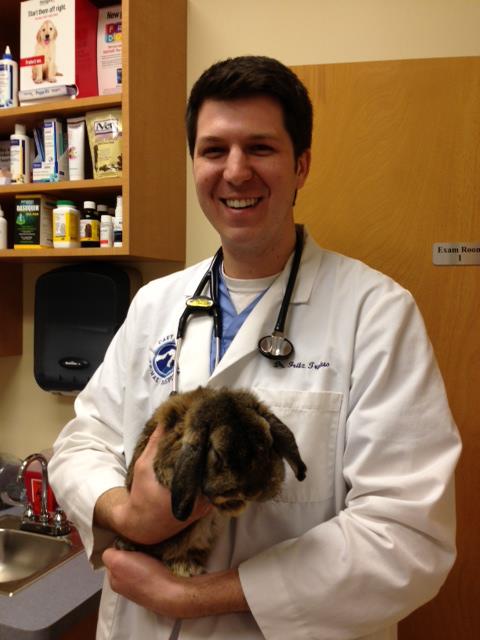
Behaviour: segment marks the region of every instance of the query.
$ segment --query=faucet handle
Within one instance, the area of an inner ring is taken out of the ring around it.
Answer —
[[[23,518],[24,520],[33,521],[37,518],[36,517],[34,509],[31,503],[29,501],[26,506],[23,514]]]
[[[70,532],[70,526],[66,515],[64,511],[59,507],[57,507],[55,512],[52,518],[52,522],[57,532],[58,530],[58,535],[65,535]]]

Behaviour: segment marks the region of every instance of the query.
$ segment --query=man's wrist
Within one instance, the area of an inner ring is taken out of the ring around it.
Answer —
[[[159,560],[143,553],[125,551],[109,548],[104,551],[102,558],[106,568],[112,589],[116,592],[159,615],[177,618],[194,618],[250,611],[243,592],[237,568],[188,578],[176,576]]]
[[[182,599],[183,605],[178,617],[196,617],[213,616],[231,613],[237,613],[249,611],[249,607],[243,592],[237,568],[211,573],[184,579]]]
[[[128,537],[128,519],[126,516],[126,507],[128,499],[128,490],[124,487],[116,487],[107,491],[99,497],[95,505],[94,514],[94,524],[102,528],[110,530],[125,537]]]
[[[102,528],[107,529],[137,544],[146,545],[157,543],[169,535],[162,535],[162,529],[157,519],[154,528],[150,521],[145,519],[145,513],[132,503],[129,491],[124,487],[118,487],[107,491],[98,498],[94,511],[94,524]],[[143,510],[145,505],[141,505]]]

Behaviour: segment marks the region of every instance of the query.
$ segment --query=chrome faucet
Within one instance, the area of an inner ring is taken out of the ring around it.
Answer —
[[[31,531],[48,535],[56,536],[67,535],[70,531],[70,527],[65,513],[58,507],[53,515],[48,512],[47,499],[49,485],[48,480],[48,473],[47,469],[48,465],[46,458],[41,453],[34,453],[25,458],[20,466],[17,477],[17,483],[20,485],[24,483],[25,472],[32,462],[37,461],[40,463],[42,476],[41,495],[41,501],[40,516],[36,515],[32,505],[28,503],[23,514],[20,529],[27,531]]]

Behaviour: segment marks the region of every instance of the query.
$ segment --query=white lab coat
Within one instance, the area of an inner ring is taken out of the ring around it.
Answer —
[[[180,360],[180,389],[187,390],[200,384],[252,388],[294,432],[308,469],[306,481],[298,483],[287,467],[287,479],[280,498],[266,504],[253,504],[221,534],[208,564],[211,571],[238,565],[241,582],[252,613],[182,621],[180,632],[174,620],[162,619],[104,588],[97,638],[115,639],[246,640],[340,639],[389,640],[396,638],[396,622],[436,594],[455,559],[455,544],[453,471],[461,448],[424,324],[411,295],[392,280],[357,261],[321,249],[308,237],[285,329],[296,350],[282,368],[257,353],[258,338],[272,332],[286,284],[290,264],[257,304],[213,374],[208,375],[211,319],[198,317],[189,322]],[[134,299],[127,318],[107,352],[105,360],[75,404],[76,416],[59,435],[49,473],[57,497],[79,529],[93,563],[99,564],[99,554],[112,539],[111,534],[91,527],[95,500],[109,488],[123,484],[126,467],[142,426],[171,390],[171,379],[160,379],[151,363],[156,346],[174,338],[186,296],[194,291],[209,263],[204,263],[145,285]]]

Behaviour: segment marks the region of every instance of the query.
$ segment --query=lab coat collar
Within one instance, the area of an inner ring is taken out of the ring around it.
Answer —
[[[293,253],[282,272],[258,303],[244,323],[217,367],[211,375],[209,371],[212,318],[200,316],[189,321],[178,364],[180,372],[178,380],[180,392],[196,388],[198,385],[215,384],[226,370],[237,364],[245,357],[256,351],[261,337],[272,334],[286,289],[293,257]],[[319,248],[305,231],[305,241],[299,270],[292,296],[290,306],[305,304],[309,302],[321,261],[318,256]],[[206,260],[198,265],[193,278],[189,282],[185,292],[186,297],[193,294],[202,276],[212,260]],[[290,308],[286,324],[286,334],[288,332]]]
[[[320,265],[321,260],[318,260],[318,246],[305,229],[304,234],[305,239],[299,271],[292,297],[291,303],[297,304],[308,303],[312,292],[314,282],[315,282]],[[293,253],[289,259],[279,279],[284,294],[286,288],[293,258]]]
[[[211,382],[240,360],[257,349],[260,338],[271,334],[275,325],[283,297],[285,293],[293,257],[293,254],[289,259],[284,269],[255,307],[241,328],[210,378]],[[308,304],[320,265],[318,258],[318,248],[311,238],[305,233],[305,241],[299,271],[292,296],[291,305]],[[287,313],[286,331],[288,334],[288,315]]]

